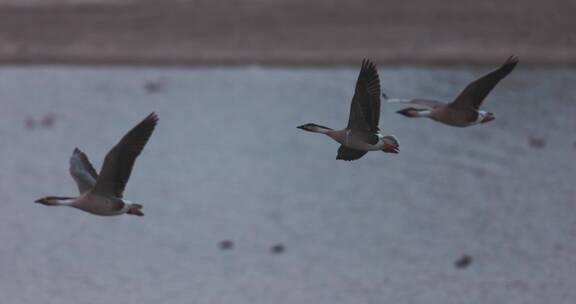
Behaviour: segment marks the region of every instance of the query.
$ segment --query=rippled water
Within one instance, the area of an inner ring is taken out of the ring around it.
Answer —
[[[425,120],[411,120],[394,113],[399,105],[383,105],[380,129],[401,139],[400,155],[372,152],[356,162],[335,161],[337,144],[325,137],[295,129],[302,123],[313,122],[333,127],[345,127],[357,72],[357,68],[311,69],[219,68],[193,69],[139,68],[8,67],[0,68],[0,303],[16,303],[399,303],[573,303],[576,293],[576,71],[518,68],[493,91],[483,108],[496,113],[497,119],[486,125],[463,129],[449,127]],[[32,203],[43,195],[74,195],[77,189],[68,174],[68,158],[76,145],[87,152],[96,167],[123,134],[152,110],[160,116],[159,126],[137,162],[125,194],[127,199],[143,204],[145,216],[98,217],[69,208],[50,208]],[[389,96],[451,99],[463,86],[487,69],[379,68],[384,90]],[[464,254],[472,256],[472,263],[466,269],[456,269],[453,263]],[[218,248],[221,240],[233,240],[234,247],[224,252]],[[285,252],[272,255],[270,247],[283,243]]]

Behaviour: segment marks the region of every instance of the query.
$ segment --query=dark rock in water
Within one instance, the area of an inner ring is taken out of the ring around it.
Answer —
[[[40,126],[44,128],[50,128],[54,125],[56,118],[55,114],[49,113],[44,115],[40,118]]]
[[[555,244],[553,248],[555,252],[556,251],[557,252],[564,251],[565,247],[563,244],[559,243]]]
[[[459,269],[463,269],[468,267],[472,262],[472,257],[466,254],[463,254],[455,263],[455,267]]]
[[[529,146],[533,148],[542,148],[546,146],[546,142],[544,138],[540,137],[530,137],[529,140]]]
[[[234,247],[234,243],[230,240],[223,240],[225,241],[221,241],[219,245],[220,249],[224,250],[228,250],[233,248]]]
[[[35,120],[31,117],[27,117],[25,120],[25,126],[27,129],[31,129],[35,128],[36,124]]]
[[[285,246],[281,244],[276,244],[270,248],[270,251],[274,254],[280,254],[284,252],[285,250]]]
[[[150,93],[154,93],[162,91],[164,87],[164,85],[162,82],[158,81],[149,81],[145,83],[144,88],[146,92]]]

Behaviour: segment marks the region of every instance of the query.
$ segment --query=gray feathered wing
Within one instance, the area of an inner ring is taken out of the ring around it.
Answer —
[[[105,158],[101,171],[94,188],[93,193],[105,196],[122,198],[123,193],[127,182],[130,176],[135,160],[141,152],[149,139],[157,123],[158,119],[155,113],[151,113],[142,121],[125,135],[116,146],[109,151]]]
[[[95,186],[98,175],[85,153],[77,148],[75,148],[69,162],[70,164],[69,171],[72,177],[75,181],[81,194],[92,189]]]
[[[427,107],[432,109],[442,107],[448,105],[444,102],[434,100],[418,98],[414,99],[389,99],[389,102],[395,102],[404,103],[422,106]]]

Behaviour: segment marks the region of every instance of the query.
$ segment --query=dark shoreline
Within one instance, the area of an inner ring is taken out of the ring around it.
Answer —
[[[192,1],[183,3],[167,0],[161,3],[152,1],[135,4],[112,4],[0,6],[0,64],[157,65],[188,65],[192,66],[235,65],[308,66],[355,65],[366,56],[381,64],[426,66],[483,65],[499,64],[512,54],[519,56],[524,66],[576,66],[576,30],[576,19],[572,17],[575,5],[566,0],[557,1],[551,4],[534,1],[511,0],[503,3],[493,0],[483,2],[446,0],[441,3],[419,0],[396,3],[362,0],[344,0],[335,4],[331,1],[278,0],[247,3],[229,3],[225,1]]]

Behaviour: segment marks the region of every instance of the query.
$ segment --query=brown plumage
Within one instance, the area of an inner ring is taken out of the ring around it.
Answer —
[[[352,129],[369,132],[377,132],[378,130],[380,111],[380,97],[381,93],[379,76],[375,65],[369,60],[363,59],[361,69],[357,81],[355,89],[355,93],[352,100],[351,105],[347,129]]]
[[[100,172],[100,175],[93,190],[93,194],[122,198],[125,187],[131,173],[135,160],[141,152],[149,139],[159,119],[155,113],[151,113],[141,122],[126,134],[114,148],[108,152],[106,156]]]
[[[316,124],[312,123],[305,124],[297,127],[306,131],[324,134],[341,144],[336,159],[349,161],[359,159],[369,151],[383,151],[387,153],[399,153],[399,144],[397,139],[393,136],[384,136],[379,133],[380,104],[380,97],[381,93],[379,76],[375,64],[365,58],[362,62],[361,69],[356,83],[354,95],[351,102],[348,124],[345,129],[336,130]]]
[[[79,209],[94,214],[104,216],[111,216],[123,214],[129,214],[143,216],[142,205],[133,203],[122,199],[124,188],[130,176],[135,160],[149,139],[158,121],[156,114],[152,113],[126,134],[117,145],[112,148],[105,158],[99,176],[85,153],[75,148],[71,157],[69,171],[76,183],[81,194],[77,197],[62,197],[48,196],[37,200],[34,202],[49,206],[67,206]]]
[[[493,113],[486,112],[479,109],[482,103],[495,86],[515,68],[519,60],[514,56],[510,56],[506,62],[497,69],[481,77],[467,85],[455,99],[455,100],[449,103],[445,103],[440,101],[424,99],[387,99],[391,102],[400,102],[423,106],[431,109],[406,108],[396,112],[408,117],[426,117],[449,125],[462,127],[488,122],[495,119]]]
[[[497,69],[481,77],[467,85],[451,104],[449,104],[450,107],[461,110],[467,110],[471,109],[478,110],[480,106],[486,97],[499,82],[501,80],[511,73],[519,61],[517,57],[511,55],[506,62]]]

